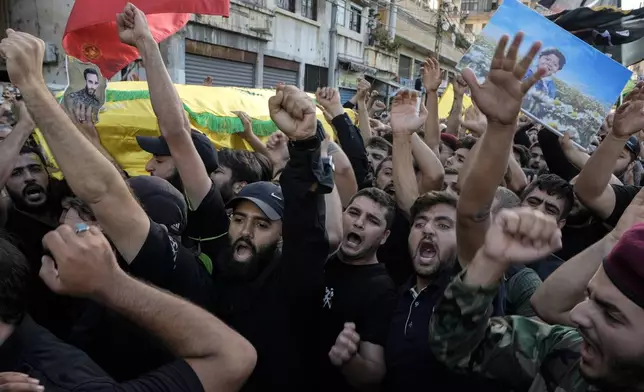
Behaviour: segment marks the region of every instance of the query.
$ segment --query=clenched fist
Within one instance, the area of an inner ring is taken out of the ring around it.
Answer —
[[[316,106],[308,95],[294,86],[287,86],[281,85],[276,88],[276,95],[270,98],[268,104],[271,118],[280,130],[291,140],[303,140],[312,137],[316,134]]]
[[[11,82],[21,90],[26,90],[27,86],[45,84],[42,72],[42,67],[45,48],[45,43],[39,38],[23,32],[17,32],[11,29],[7,29],[7,38],[2,39],[0,43],[0,54],[6,61],[7,71],[9,75]]]
[[[513,262],[528,262],[535,261],[561,248],[561,232],[555,219],[544,214],[540,211],[529,208],[502,209],[496,216],[486,235],[485,241],[482,251],[489,259],[506,264]]]
[[[122,13],[117,14],[117,24],[119,39],[124,43],[133,46],[143,42],[146,39],[151,39],[152,37],[145,14],[131,3],[127,3]]]
[[[76,231],[67,225],[61,225],[57,229],[46,234],[43,238],[43,246],[50,251],[54,258],[43,256],[40,277],[54,293],[87,297],[99,295],[112,288],[115,279],[124,274],[117,262],[113,251],[108,241],[98,228],[94,227],[84,228]]]
[[[343,365],[349,361],[357,354],[360,341],[360,337],[356,330],[355,323],[344,323],[344,328],[338,336],[334,345],[329,352],[329,358],[332,364],[339,367]]]

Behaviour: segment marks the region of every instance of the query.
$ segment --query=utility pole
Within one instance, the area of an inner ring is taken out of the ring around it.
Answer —
[[[327,86],[334,88],[336,87],[335,77],[338,60],[337,62],[337,15],[338,7],[337,0],[333,0],[332,3],[331,21],[331,25],[329,31],[329,58],[328,75]]]
[[[440,61],[440,52],[442,36],[443,10],[443,0],[438,0],[438,9],[436,25],[435,36],[435,45],[434,52],[437,60]]]

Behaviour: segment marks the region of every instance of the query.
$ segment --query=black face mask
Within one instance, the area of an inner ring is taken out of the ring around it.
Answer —
[[[248,237],[239,237],[233,244],[228,237],[228,246],[221,256],[217,258],[216,265],[217,273],[226,280],[248,282],[255,280],[270,263],[279,256],[278,247],[278,242],[261,249],[256,248]],[[233,259],[233,253],[235,248],[240,242],[244,243],[251,248],[253,255],[247,262],[239,262]]]

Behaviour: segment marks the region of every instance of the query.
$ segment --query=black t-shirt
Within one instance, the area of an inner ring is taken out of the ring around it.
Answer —
[[[69,342],[83,350],[97,363],[118,381],[129,380],[165,364],[174,359],[168,351],[148,333],[120,315],[94,303],[90,303],[74,327]],[[200,306],[207,308],[211,305],[210,299],[213,289],[211,277],[193,253],[179,244],[177,240],[170,236],[162,226],[151,221],[149,234],[140,251],[130,265],[121,262],[123,268],[134,276],[183,297]]]
[[[604,237],[609,232],[601,220],[594,219],[587,225],[576,227],[571,227],[567,225],[562,229],[562,249],[555,253],[556,256],[564,260],[568,260],[578,254]]]
[[[408,249],[408,240],[410,232],[410,222],[402,210],[397,207],[391,229],[391,233],[386,242],[378,249],[377,256],[379,261],[385,264],[387,270],[391,278],[397,286],[404,284],[414,272],[412,261]]]
[[[28,316],[16,329],[12,335],[0,347],[0,372],[14,371],[27,374],[33,378],[38,379],[47,392],[101,392],[105,391],[136,392],[200,392],[204,390],[197,376],[190,366],[184,360],[178,360],[139,378],[123,384],[119,384],[89,358],[84,352],[59,340],[48,331],[35,323]]]
[[[44,235],[56,228],[18,210],[12,206],[8,209],[7,220],[5,228],[9,234],[9,239],[26,257],[30,267],[31,278],[29,283],[28,298],[28,310],[36,322],[49,330],[60,339],[67,339],[76,318],[85,301],[81,299],[54,294],[39,277],[39,272],[41,265],[41,259],[44,254],[42,239]]]
[[[328,352],[334,344],[338,335],[343,330],[345,322],[353,322],[356,326],[356,331],[360,336],[362,342],[368,342],[385,347],[389,325],[396,299],[396,289],[384,265],[380,263],[367,265],[353,265],[341,262],[335,255],[327,263],[325,267],[325,294],[322,300],[322,304],[320,350],[322,391],[355,391],[344,378],[339,369],[332,365],[328,357]]]
[[[630,185],[612,185],[612,188],[615,194],[615,205],[614,209],[609,217],[604,222],[611,226],[615,226],[626,209],[642,187]]]
[[[189,207],[188,216],[188,222],[187,227],[183,235],[184,245],[189,248],[196,248],[197,253],[201,261],[210,274],[213,270],[213,263],[218,255],[220,250],[226,245],[229,221],[223,200],[219,191],[213,183],[210,190],[199,205],[194,211]],[[189,203],[188,199],[185,200]]]
[[[536,261],[527,264],[527,266],[534,270],[538,274],[542,281],[545,281],[548,277],[551,274],[565,262],[554,254],[549,255]]]

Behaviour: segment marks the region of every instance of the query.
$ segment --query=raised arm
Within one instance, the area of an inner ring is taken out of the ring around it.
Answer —
[[[580,341],[580,335],[573,329],[560,326],[550,326],[528,318],[516,316],[490,318],[489,311],[501,280],[511,263],[528,262],[551,253],[561,246],[561,233],[555,220],[529,208],[499,211],[486,236],[485,242],[467,269],[453,280],[444,293],[435,310],[430,323],[430,344],[436,357],[450,367],[460,370],[477,373],[486,377],[500,380],[510,386],[521,389],[527,389],[539,373],[550,353],[570,347]],[[574,360],[569,365],[574,367]]]
[[[243,127],[243,132],[238,135],[244,140],[252,147],[254,151],[265,156],[270,159],[271,157],[269,152],[265,144],[254,134],[252,126],[252,120],[250,116],[246,113],[242,111],[234,111],[233,113],[237,115],[242,123]]]
[[[584,300],[588,283],[599,267],[623,233],[635,225],[644,222],[644,191],[640,191],[635,197],[626,210],[613,230],[601,240],[597,242],[563,264],[548,277],[534,295],[531,300],[534,309],[541,319],[549,323],[574,326],[569,316],[569,312],[579,303]]]
[[[393,149],[392,158],[394,177],[394,184],[397,202],[402,211],[408,214],[412,205],[419,195],[418,185],[413,167],[412,138],[417,130],[418,131],[425,121],[426,111],[417,116],[416,111],[417,93],[414,91],[403,90],[396,94],[390,113],[393,136]]]
[[[453,135],[458,136],[461,122],[461,118],[463,105],[463,99],[466,87],[466,83],[459,74],[452,82],[453,89],[454,95],[452,107],[449,114],[447,121],[447,125],[446,132]]]
[[[324,194],[330,193],[334,187],[331,167],[320,160],[320,146],[324,136],[323,130],[317,126],[315,105],[306,94],[293,86],[279,86],[275,96],[269,99],[269,110],[273,121],[289,139],[289,152],[290,158],[280,177],[280,182],[284,199],[284,215],[282,229],[283,246],[282,255],[282,282],[290,300],[296,303],[311,300],[324,286],[324,264],[327,258],[329,247],[325,229],[325,215]]]
[[[430,149],[434,152],[435,156],[440,156],[439,148],[440,142],[440,133],[438,111],[438,90],[442,81],[442,74],[439,62],[435,59],[430,57],[425,60],[422,69],[423,81],[423,85],[426,91],[426,108],[428,113],[424,128],[425,142]]]
[[[159,124],[161,133],[165,138],[184,186],[186,195],[190,203],[191,209],[196,210],[211,189],[212,183],[204,164],[199,155],[192,140],[190,123],[184,111],[182,103],[164,64],[158,45],[154,40],[150,32],[145,14],[129,2],[123,13],[118,16],[119,37],[123,43],[136,47],[139,51],[145,65],[151,103]]]
[[[8,29],[8,36],[0,45],[0,52],[7,60],[7,70],[12,81],[20,90],[27,106],[46,141],[73,192],[90,206],[104,231],[127,261],[131,262],[142,247],[149,231],[150,222],[146,214],[133,197],[121,176],[111,163],[80,133],[49,91],[42,77],[42,62],[45,46],[43,41],[28,34]]]
[[[470,153],[468,160],[473,159],[468,165],[469,171],[461,184],[461,191],[457,211],[457,225],[458,259],[462,266],[466,266],[474,256],[481,245],[489,224],[491,208],[497,188],[502,181],[508,168],[508,161],[512,148],[516,122],[524,95],[542,74],[538,72],[523,83],[523,77],[541,45],[537,43],[533,44],[528,54],[517,64],[518,50],[522,40],[522,34],[515,36],[506,56],[507,37],[499,42],[486,81],[480,86],[473,72],[467,69],[462,73],[472,92],[472,98],[480,110],[487,117],[487,130],[479,140],[475,154]]]
[[[644,128],[644,84],[639,83],[634,90],[630,93],[627,101],[619,107],[615,113],[612,129],[601,143],[597,149],[586,162],[575,184],[575,192],[584,205],[601,218],[605,219],[611,216],[615,208],[616,202],[616,196],[611,185],[609,184],[615,163],[622,152],[625,144],[629,137]]]
[[[256,352],[249,342],[208,312],[184,300],[134,279],[121,270],[109,243],[97,227],[83,231],[64,225],[46,235],[42,244],[50,251],[54,259],[44,256],[40,276],[55,293],[89,298],[123,315],[161,340],[174,355],[187,363],[198,378],[205,391],[238,391],[252,371],[256,361]],[[183,379],[164,380],[173,384],[162,386],[163,390],[172,390],[172,385],[184,390]],[[160,381],[162,374],[153,373],[142,378],[156,378]],[[143,380],[135,380],[129,383],[133,389]],[[81,390],[94,390],[89,386],[85,385]]]

